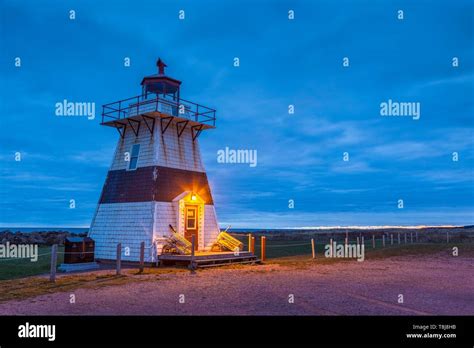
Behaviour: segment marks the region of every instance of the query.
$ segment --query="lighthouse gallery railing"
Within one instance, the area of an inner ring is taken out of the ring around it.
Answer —
[[[102,118],[102,123],[123,119],[151,112],[158,112],[177,117],[185,118],[193,121],[209,125],[215,126],[215,110],[202,105],[185,100],[180,98],[179,101],[172,100],[162,97],[151,98],[141,95],[103,105]]]

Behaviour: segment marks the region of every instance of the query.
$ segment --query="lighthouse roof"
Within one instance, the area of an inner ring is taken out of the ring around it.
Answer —
[[[142,85],[149,83],[157,82],[162,81],[166,81],[175,84],[179,86],[182,82],[178,80],[165,75],[156,74],[152,74],[152,75],[145,76],[142,81],[141,84]]]
[[[143,81],[147,80],[148,79],[153,79],[160,78],[170,80],[179,84],[181,84],[181,81],[178,80],[168,76],[159,74],[153,74],[151,75],[145,76],[142,81],[142,83],[143,85]]]
[[[170,77],[165,74],[165,68],[167,65],[159,58],[156,64],[158,68],[158,73],[146,76],[142,79],[141,85],[146,87],[147,90],[152,92],[167,93],[173,93],[178,92],[181,81]]]

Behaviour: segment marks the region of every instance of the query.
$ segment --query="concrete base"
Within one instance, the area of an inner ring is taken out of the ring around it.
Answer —
[[[89,262],[87,263],[86,263],[64,264],[64,263],[59,266],[59,271],[64,272],[72,272],[88,270],[99,269],[99,266],[97,262]]]

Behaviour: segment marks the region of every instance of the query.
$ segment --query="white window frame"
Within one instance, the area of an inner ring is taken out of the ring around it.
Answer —
[[[185,213],[186,217],[185,222],[186,230],[190,229],[193,230],[198,230],[198,208],[199,210],[198,206],[191,205],[193,206],[187,206],[185,207],[186,211]],[[191,219],[194,220],[194,228],[190,228],[189,226],[188,209],[193,210],[194,212],[194,217]]]
[[[136,170],[138,167],[138,162],[140,153],[140,149],[141,147],[139,143],[137,144],[133,144],[130,151],[130,160],[127,167],[127,170],[130,171]],[[133,149],[136,145],[138,148],[137,155],[135,156],[133,156]],[[135,168],[131,168],[132,163],[132,159],[135,158],[136,156],[136,163]]]

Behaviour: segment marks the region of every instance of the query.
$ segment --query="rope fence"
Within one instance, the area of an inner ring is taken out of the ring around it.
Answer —
[[[17,261],[19,260],[23,260],[25,259],[29,261],[31,259],[28,257],[11,257],[9,258],[0,258],[0,262],[3,261],[9,261],[13,260]],[[40,257],[44,256],[51,255],[51,252],[46,252],[48,253],[44,253],[36,255],[35,256],[39,258]]]
[[[306,243],[302,243],[300,244],[294,244],[278,245],[268,245],[265,247],[270,248],[275,248],[288,247],[303,246],[307,246],[312,244]]]

